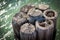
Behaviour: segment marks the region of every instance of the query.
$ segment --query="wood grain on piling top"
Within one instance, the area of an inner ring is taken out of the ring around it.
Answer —
[[[22,12],[28,12],[29,10],[30,9],[34,7],[35,6],[29,5],[25,5],[19,10]]]
[[[44,10],[48,9],[49,7],[49,5],[45,4],[39,4],[39,9]]]
[[[39,28],[44,30],[47,29],[55,27],[54,26],[54,24],[52,20],[45,20],[45,22],[42,22],[36,21],[36,28]]]
[[[47,19],[56,19],[58,14],[57,13],[56,11],[52,9],[47,9],[49,10],[45,10],[43,14],[43,16]]]
[[[42,14],[42,13],[43,12],[38,9],[32,8],[28,11],[28,15],[34,16],[38,16]]]
[[[35,29],[34,25],[33,25],[29,23],[26,23],[21,26],[21,31],[20,29],[21,32],[29,34],[34,32],[35,30]]]

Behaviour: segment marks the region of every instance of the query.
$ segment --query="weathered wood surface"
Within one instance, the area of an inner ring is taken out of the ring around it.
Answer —
[[[18,40],[55,40],[56,32],[56,24],[57,16],[57,12],[53,10],[50,9],[49,5],[41,4],[40,6],[39,4],[37,8],[35,4],[35,6],[30,5],[26,5],[22,7],[18,13],[16,14],[15,15],[12,20],[12,24],[14,32],[15,39]],[[35,29],[36,27],[36,31]],[[47,22],[47,20],[48,20],[48,21]]]
[[[31,23],[34,24],[37,19],[39,19],[42,15],[42,11],[38,9],[34,8],[31,8],[28,12],[27,14],[30,16],[26,19]]]
[[[36,6],[29,5],[25,5],[19,10],[22,12],[23,12],[27,13],[30,9],[35,7]]]
[[[23,17],[24,13],[23,12],[19,12],[21,13],[18,13],[14,16],[12,20],[12,24],[14,32],[14,35],[16,39],[17,40],[19,39],[20,40],[19,37],[20,39],[20,35],[19,31],[20,33],[19,29],[20,31],[20,26],[26,22],[27,22],[26,18]]]
[[[57,19],[57,12],[55,10],[49,9],[47,10],[45,10],[43,14],[43,15],[46,19],[50,19],[53,20]]]
[[[21,40],[36,40],[36,35],[35,26],[29,23],[26,23],[21,26],[20,35]]]
[[[57,31],[56,27],[57,21],[57,17],[58,13],[54,10],[50,9],[46,10],[45,10],[43,14],[45,18],[53,21],[54,23],[54,31],[53,35],[54,39],[52,40],[55,40],[56,32]]]
[[[28,15],[33,16],[41,16],[42,15],[42,11],[38,9],[34,8],[32,8],[28,11]]]
[[[50,8],[49,5],[45,4],[47,5],[43,4],[39,4],[38,7],[40,10],[44,11]]]
[[[38,21],[36,21],[36,29],[38,33],[38,40],[52,40],[53,38],[53,34],[54,26],[53,21],[49,20],[47,21],[38,23],[40,22]]]
[[[57,12],[55,10],[49,9],[47,10],[45,10],[43,14],[43,15],[45,18],[53,21],[56,26],[55,22],[56,23],[57,16]]]

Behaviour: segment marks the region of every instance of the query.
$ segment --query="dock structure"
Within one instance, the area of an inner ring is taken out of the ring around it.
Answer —
[[[22,7],[21,7],[19,12],[14,15],[12,19],[12,23],[14,34],[15,39],[18,40],[55,40],[56,34],[57,28],[56,30],[57,18],[58,14],[55,10],[51,9],[49,5],[45,4],[39,4],[37,5],[25,5]]]

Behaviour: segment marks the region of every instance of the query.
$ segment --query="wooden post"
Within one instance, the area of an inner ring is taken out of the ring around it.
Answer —
[[[19,10],[22,12],[23,12],[27,13],[30,9],[35,7],[36,6],[29,5],[25,5]]]
[[[47,10],[45,10],[43,14],[43,15],[46,19],[53,20],[53,21],[55,25],[56,27],[56,25],[57,13],[55,10],[49,9]]]
[[[21,40],[36,40],[36,35],[35,26],[29,23],[26,23],[21,26],[20,34]]]
[[[38,19],[41,15],[42,17],[42,11],[38,9],[34,8],[31,8],[28,12],[27,14],[30,16],[26,19],[31,23],[34,24],[37,18]]]
[[[54,24],[52,20],[45,20],[47,21],[43,22],[36,21],[36,28],[38,35],[38,40],[52,40],[53,38],[53,36]]]
[[[56,29],[57,17],[57,12],[55,10],[49,9],[47,10],[45,10],[43,14],[45,18],[53,21],[54,23],[54,31],[53,35],[54,39],[52,40],[55,40],[56,33],[57,29]]]
[[[42,15],[42,11],[38,9],[34,8],[32,8],[28,11],[28,15],[33,16],[41,16]]]
[[[27,22],[26,18],[23,17],[24,13],[23,12],[19,12],[21,13],[18,13],[14,16],[12,20],[12,24],[14,32],[14,35],[16,40],[20,40],[20,32],[19,29],[20,31],[20,26],[26,22]]]
[[[32,5],[26,5],[21,8],[20,10],[19,13],[16,14],[15,16],[13,17],[13,19],[12,19],[12,26],[13,26],[14,34],[16,40],[36,40],[37,37],[36,34],[38,35],[38,40],[55,40],[55,36],[56,36],[56,20],[57,20],[57,12],[53,10],[49,9],[49,5],[42,4],[38,5],[39,7],[37,8],[35,6],[32,6]],[[35,28],[36,28],[36,31]],[[37,32],[36,32],[37,29]],[[34,26],[34,25],[36,25]],[[42,21],[41,21],[42,20]],[[36,27],[35,27],[36,26]]]
[[[40,10],[44,11],[50,8],[49,5],[45,4],[39,4],[38,7]]]

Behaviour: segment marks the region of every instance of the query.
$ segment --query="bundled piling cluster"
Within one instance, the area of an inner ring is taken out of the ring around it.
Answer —
[[[34,5],[26,5],[21,8],[19,13],[18,13],[13,17],[12,22],[14,32],[14,36],[16,40],[55,40],[56,32],[56,26],[57,16],[57,12],[49,7],[49,5],[43,4],[39,4],[38,6]]]

